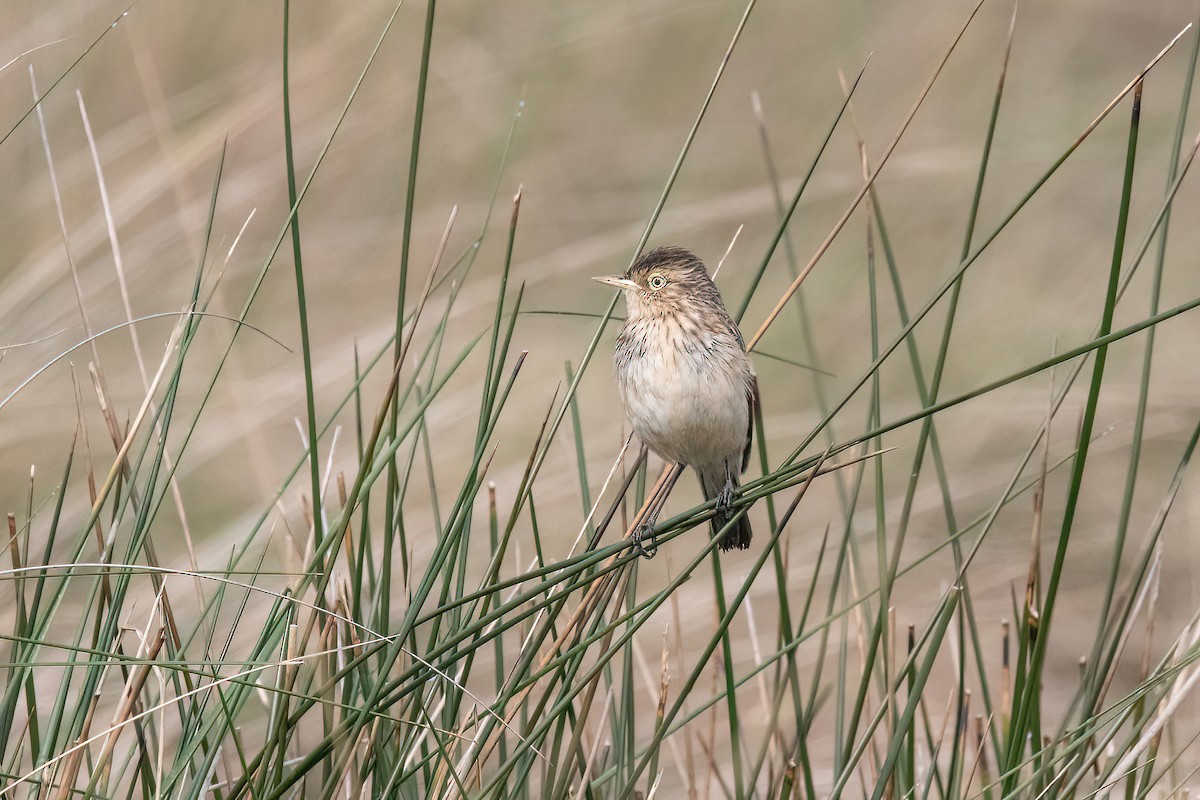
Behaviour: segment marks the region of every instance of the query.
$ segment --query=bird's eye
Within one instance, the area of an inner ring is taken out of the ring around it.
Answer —
[[[650,277],[648,284],[651,290],[657,291],[662,289],[666,285],[667,281],[665,277],[656,274]]]

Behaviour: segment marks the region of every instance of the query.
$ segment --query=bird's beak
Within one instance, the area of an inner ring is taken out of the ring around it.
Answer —
[[[639,289],[638,285],[634,281],[618,276],[599,276],[591,278],[594,281],[621,289]]]

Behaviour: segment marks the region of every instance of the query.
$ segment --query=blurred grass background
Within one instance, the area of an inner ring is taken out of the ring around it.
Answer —
[[[527,309],[599,312],[608,296],[585,278],[622,270],[742,8],[726,2],[603,4],[454,4],[439,14],[415,214],[414,261],[428,262],[451,204],[460,203],[462,231],[480,224],[512,116],[524,103],[503,188],[526,185],[514,276],[528,283]],[[224,276],[217,310],[235,315],[287,211],[282,148],[280,9],[271,5],[138,3],[43,103],[70,236],[94,329],[124,321],[95,176],[73,89],[86,101],[111,195],[134,315],[179,310],[191,286],[221,141],[230,140],[213,241],[228,246],[249,214],[255,212]],[[836,70],[852,73],[873,53],[855,108],[869,150],[882,151],[966,9],[962,2],[767,4],[756,10],[653,240],[686,244],[715,265],[739,225],[746,225],[719,281],[727,295],[739,297],[777,220],[750,99],[758,90],[786,193],[795,187],[842,96]],[[401,14],[302,207],[319,411],[352,379],[354,341],[370,351],[391,332],[421,12],[415,4]],[[1124,130],[1103,126],[1015,221],[967,279],[943,396],[970,388],[1085,339],[1102,299],[1120,178]],[[1028,3],[1022,8],[979,227],[986,230],[1145,60],[1192,18],[1191,3]],[[988,3],[877,184],[910,303],[925,297],[955,263],[1011,7]],[[292,419],[304,412],[290,261],[286,248],[278,256],[249,320],[293,346],[292,355],[253,335],[240,344],[181,475],[210,544],[271,492],[301,447]],[[0,377],[8,388],[83,335],[37,127],[31,116],[0,147],[10,209],[0,220],[0,341],[13,344],[57,334],[39,345],[6,351]],[[298,170],[306,175],[391,5],[297,3],[293,13],[293,92]],[[121,3],[10,4],[6,59],[60,38],[2,73],[0,97],[10,127],[31,104],[27,62],[45,87],[124,9]],[[941,416],[958,492],[986,489],[999,481],[1046,404],[1046,384],[1034,379]],[[814,311],[820,365],[845,385],[869,362],[863,236],[843,235],[804,287]],[[19,498],[28,466],[66,448],[75,410],[68,369],[59,367],[15,398],[0,429],[5,488]],[[1199,380],[1191,324],[1166,328],[1157,355],[1146,467],[1168,470]],[[588,319],[532,317],[518,328],[515,347],[532,350],[526,372],[529,431],[593,330]],[[854,140],[837,134],[789,231],[802,259],[819,243],[861,181]],[[807,429],[818,418],[805,374],[758,359],[772,428]],[[1186,55],[1174,53],[1145,93],[1142,152],[1166,154]],[[581,412],[594,437],[598,470],[618,448],[622,426],[606,362],[586,375]],[[1127,397],[1108,400],[1101,420],[1114,429],[1099,451],[1120,453],[1129,430],[1140,344],[1118,345],[1110,379],[1128,385]],[[1160,202],[1167,160],[1150,158],[1139,166],[1132,219],[1148,220]],[[469,432],[457,425],[451,400],[429,417],[443,453],[463,452]],[[790,279],[778,256],[746,318],[754,326]],[[916,407],[907,365],[897,358],[885,383],[890,409]],[[109,375],[137,375],[125,334],[99,342]],[[1024,572],[1024,531],[1013,531],[1012,550],[996,553],[998,589]],[[1165,275],[1164,307],[1199,293],[1200,273],[1176,268]],[[525,460],[524,443],[514,434],[499,451],[497,483],[514,482]],[[491,290],[483,281],[467,288],[455,315],[490,314]],[[1172,250],[1200,253],[1200,229],[1182,213],[1172,231]],[[762,348],[786,352],[799,330],[790,314],[773,328]],[[139,382],[111,379],[118,403],[137,407]],[[164,339],[172,321],[144,323],[146,340]],[[936,346],[940,324],[917,328],[924,350]],[[1187,182],[1177,203],[1195,210],[1200,190]],[[1117,322],[1139,319],[1142,307],[1129,302]],[[884,324],[898,330],[891,303],[882,304]],[[1095,482],[1093,509],[1113,490]],[[1109,477],[1119,485],[1124,462],[1117,456]],[[931,528],[938,525],[937,495],[930,492]],[[482,259],[478,272],[498,269],[496,257]],[[1110,534],[1099,528],[1081,550]],[[569,477],[556,490],[577,494]]]
[[[15,128],[0,148],[6,212],[0,218],[0,345],[45,340],[2,352],[1,394],[84,335],[35,116],[17,122],[31,104],[30,65],[43,92],[96,37],[109,30],[41,105],[63,197],[68,240],[94,330],[125,318],[76,90],[86,104],[108,186],[134,315],[180,310],[191,291],[221,142],[229,143],[214,227],[214,251],[222,256],[253,213],[225,271],[213,310],[236,315],[288,212],[283,151],[280,4],[152,3],[68,2],[6,3],[2,61],[40,47],[0,73],[0,129]],[[460,204],[458,247],[482,223],[508,131],[519,113],[499,197],[525,187],[512,276],[527,285],[524,310],[601,313],[610,295],[585,279],[625,267],[743,7],[729,2],[565,2],[446,3],[437,14],[415,213],[410,297],[416,295],[452,204]],[[739,226],[745,226],[717,281],[733,306],[739,301],[778,220],[750,97],[759,93],[785,195],[798,184],[843,96],[837,70],[853,75],[872,56],[853,108],[870,152],[878,158],[969,8],[964,2],[764,2],[755,10],[651,242],[686,244],[714,266]],[[394,329],[401,226],[423,7],[411,2],[401,13],[301,207],[318,413],[322,419],[353,380],[355,345],[373,353]],[[1124,113],[1098,130],[985,253],[966,281],[941,396],[953,396],[1088,339],[1103,300],[1125,152]],[[978,227],[988,231],[1107,101],[1196,14],[1195,2],[1098,2],[1023,3]],[[223,559],[233,533],[261,510],[304,449],[294,421],[305,413],[290,251],[285,246],[272,266],[249,321],[293,347],[291,354],[254,333],[242,337],[178,474],[202,561]],[[958,263],[965,218],[1012,8],[987,2],[876,185],[911,308],[918,306]],[[1060,626],[1051,664],[1065,673],[1086,652],[1124,474],[1141,361],[1139,337],[1114,346],[1080,515],[1060,611],[1080,624]],[[391,9],[391,3],[328,4],[305,1],[292,5],[292,108],[298,173],[306,176]],[[1050,386],[1040,375],[937,416],[960,520],[986,510],[1045,413]],[[804,286],[816,333],[813,343],[834,397],[871,363],[862,220],[852,222]],[[1147,526],[1193,422],[1200,376],[1196,322],[1186,316],[1159,330],[1142,472],[1132,530]],[[490,476],[502,497],[515,491],[531,442],[570,360],[578,360],[595,327],[585,317],[529,315],[517,326],[513,347],[531,351],[520,380],[520,413],[506,416]],[[0,508],[23,505],[30,463],[58,475],[77,416],[70,369],[59,363],[0,410]],[[1138,240],[1160,204],[1187,56],[1179,47],[1147,82],[1129,238]],[[1028,572],[1029,505],[1018,500],[983,548],[972,589],[979,620],[998,629]],[[843,121],[788,231],[803,264],[861,185],[857,148]],[[1196,609],[1200,494],[1184,491],[1166,529],[1173,555],[1164,566],[1159,625],[1174,631]],[[758,357],[768,429],[781,455],[819,420],[808,375],[798,368]],[[607,362],[611,331],[579,389],[593,483],[605,474],[625,435]],[[457,375],[427,417],[437,473],[454,483],[469,458],[478,379]],[[1162,307],[1200,296],[1200,188],[1193,179],[1178,193]],[[573,445],[563,436],[537,486],[544,536],[566,548],[582,519]],[[490,324],[507,213],[496,213],[477,270],[454,309],[448,350],[455,350]],[[899,622],[922,621],[953,574],[946,552],[897,584]],[[132,412],[143,396],[126,333],[117,331],[98,342],[117,409]],[[812,535],[793,534],[792,564],[802,592],[821,530],[839,511],[832,483],[814,488],[803,513]],[[945,537],[939,493],[930,473],[918,492],[911,540],[922,553]],[[886,420],[920,407],[908,367],[899,354],[882,369]],[[791,279],[778,252],[743,323],[752,332]],[[887,436],[897,485],[880,489],[897,512],[916,429]],[[214,320],[191,353],[201,377],[225,346],[228,325]],[[762,350],[797,355],[797,317],[786,313],[764,339]],[[1050,450],[1060,458],[1072,448],[1082,397],[1067,400]],[[166,563],[184,564],[175,519],[164,513],[153,535]],[[1146,317],[1147,269],[1117,312],[1117,327]],[[710,625],[709,587],[694,581],[680,589],[701,624]],[[174,323],[169,318],[138,326],[152,362]],[[76,356],[88,425],[102,431],[81,351]],[[916,330],[923,353],[937,352],[940,312]],[[425,486],[413,486],[412,528],[432,512]],[[1052,476],[1046,514],[1056,519],[1066,474]],[[885,341],[901,328],[890,300],[880,306]],[[699,499],[689,476],[671,502],[676,512]],[[295,492],[281,499],[281,517],[303,525]],[[194,406],[204,382],[184,382],[181,404]],[[860,392],[846,418],[865,420],[867,392]],[[666,561],[644,566],[644,580],[664,579]],[[333,457],[348,468],[356,460],[345,439]],[[870,548],[870,513],[856,521]]]

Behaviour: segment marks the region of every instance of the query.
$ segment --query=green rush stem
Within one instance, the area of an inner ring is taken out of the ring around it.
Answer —
[[[1137,605],[1137,593],[1131,588],[1141,585],[1151,568],[1151,563],[1155,557],[1156,547],[1168,515],[1175,501],[1194,452],[1200,439],[1200,423],[1198,423],[1183,451],[1171,482],[1161,501],[1149,531],[1140,561],[1136,566],[1130,580],[1130,589],[1118,615],[1119,630],[1126,630]],[[1121,637],[1117,635],[1111,645],[1111,650],[1106,655],[1107,664],[1115,659],[1117,650],[1121,645]],[[1095,747],[1100,751],[1108,742],[1099,742]],[[1080,767],[1081,774],[1087,772],[1087,765],[1083,763]],[[1100,696],[1093,703],[1099,707]],[[1111,735],[1115,737],[1118,729],[1114,728]],[[1091,716],[1101,713],[1096,709]]]
[[[757,1],[749,0],[746,6],[695,119],[687,135],[658,200],[648,220],[630,261],[630,267],[644,248],[662,212],[723,76]],[[530,491],[532,487],[532,480],[539,474],[554,438],[569,409],[569,405],[589,365],[621,295],[615,292],[579,362],[578,370],[551,425],[542,450],[536,458],[532,472]]]
[[[553,680],[531,711],[526,703],[521,704],[522,709],[531,712],[521,718],[521,729],[524,733],[508,762],[500,765],[499,770],[481,795],[486,797],[491,791],[499,788],[516,765],[518,758],[523,758],[554,724],[560,713],[570,706],[574,697],[585,690],[594,678],[608,672],[611,661],[628,642],[636,628],[626,628],[616,646],[607,647],[600,654],[599,661],[580,680],[573,679],[581,665],[581,656],[573,658],[565,652],[559,666],[553,670],[546,669],[533,676],[525,685],[531,689],[534,682],[542,675],[555,672],[555,678],[561,677],[562,683],[558,701],[547,716],[544,712],[551,698]],[[590,634],[595,635],[604,622],[603,610],[611,600],[625,573],[607,575],[599,585],[598,601],[592,608],[594,616]],[[506,690],[495,705],[502,712],[518,690],[516,676],[527,673],[537,654],[525,648],[517,667],[513,670]],[[544,627],[551,628],[556,612],[549,616]],[[479,751],[475,750],[466,755],[478,759]],[[619,619],[608,626],[614,628],[621,623]],[[477,734],[476,741],[482,741],[481,734]]]
[[[930,625],[900,670],[898,680],[907,682],[907,674],[918,654],[926,645],[930,645],[924,666],[916,674],[914,687],[915,695],[911,697],[904,713],[898,723],[901,730],[910,727],[925,684],[940,650],[940,643],[951,620],[960,589],[954,587],[944,595]],[[849,760],[844,764],[829,797],[840,797],[847,784],[857,772],[854,768],[871,744],[873,733],[881,722],[886,711],[885,705],[881,705],[867,725],[862,738],[850,754]],[[889,753],[871,800],[878,800],[887,785],[886,776],[894,765],[904,741],[904,737],[895,737],[889,744]]]
[[[729,730],[729,744],[734,776],[734,793],[736,800],[745,799],[744,771],[742,753],[742,741],[736,697],[735,676],[732,648],[727,625],[720,632],[719,638],[726,689],[725,695]],[[715,548],[711,553],[714,582],[714,594],[718,619],[723,620],[729,615],[724,593],[724,585],[719,554]],[[775,552],[774,541],[768,551]],[[745,583],[749,586],[749,578]]]
[[[1099,698],[1103,675],[1112,665],[1105,663],[1101,672],[1100,656],[1110,615],[1132,508],[1143,440],[1156,331],[1152,328],[1148,331],[1144,348],[1137,406],[1124,491],[1117,525],[1110,571],[1098,620],[1095,645],[1088,661],[1088,673],[1085,683],[1090,688],[1087,701],[1081,708],[1081,713],[1093,713]],[[1194,38],[1180,102],[1180,107],[1168,167],[1166,191],[1169,197],[1179,171],[1183,140],[1200,47],[1200,35]],[[1159,311],[1171,210],[1169,206],[1165,211],[1159,231],[1155,267],[1151,286],[1150,313],[1155,315]]]
[[[645,246],[662,212],[723,76],[757,1],[749,0],[693,123],[644,230],[630,262],[632,264]],[[579,362],[578,370],[550,426],[541,450],[534,459],[527,487],[514,505],[514,516],[532,493],[532,485],[548,455],[556,433],[569,410],[571,402],[597,348],[618,301],[620,294],[614,294],[595,332]],[[475,739],[479,742],[487,741],[491,734],[496,721],[488,716],[481,724],[481,731]],[[531,648],[539,647],[550,627],[544,625],[539,634],[529,642]],[[477,753],[467,753],[463,759],[469,761]]]
[[[474,254],[475,250],[472,250],[471,253],[471,260],[475,259],[474,258]],[[260,525],[256,525],[255,528],[256,531]],[[300,466],[302,465],[297,465],[297,470]],[[368,367],[368,372],[370,371],[370,367]],[[507,144],[506,146],[506,154],[507,152]],[[286,480],[285,483],[285,487],[287,483],[287,481]],[[357,380],[356,382],[356,388],[357,386]],[[288,480],[290,481],[290,476]],[[482,235],[481,233],[481,237],[482,239]],[[294,471],[293,474],[295,474]],[[245,552],[244,549],[243,552]],[[352,96],[353,98],[353,93]],[[510,137],[511,139],[511,134]],[[311,176],[310,179],[311,181]],[[390,347],[390,342],[389,345]],[[344,400],[343,403],[345,402]],[[301,464],[303,463],[302,461]],[[449,277],[448,275],[447,277]],[[453,371],[452,369],[451,371]],[[386,34],[386,31],[385,32]],[[360,79],[361,81],[361,78]],[[336,132],[336,129],[335,130]],[[319,164],[319,161],[318,162]],[[340,409],[340,406],[339,407]],[[307,578],[306,579],[307,581]],[[228,720],[228,717],[227,718]]]
[[[911,124],[950,58],[986,0],[978,0],[923,87],[896,134],[884,151],[878,169],[870,175],[801,271],[779,298],[756,332],[747,342],[747,350],[753,351],[803,282],[828,251],[846,225],[873,184],[879,172],[888,161]]]
[[[656,608],[661,601],[661,599],[649,603],[648,606],[644,606],[641,608],[649,608],[650,612],[653,612],[653,609]],[[299,720],[299,718],[307,707],[307,705],[303,705],[294,716],[294,720]],[[360,656],[356,657],[354,663],[358,663],[365,660],[371,654],[363,654]],[[786,652],[791,652],[793,648],[788,648],[785,650],[780,651],[780,654],[776,654],[770,661],[774,661],[779,657]],[[348,674],[348,670],[353,668],[355,664],[352,663],[345,669],[339,674]],[[511,620],[506,620],[506,624],[515,624],[515,622],[521,620],[513,620],[509,619]],[[447,662],[442,665],[446,668],[450,669],[450,662]],[[408,682],[417,681],[420,679],[412,678],[407,679]],[[973,524],[967,526],[966,530],[969,530],[975,526]],[[335,680],[338,678],[338,674],[333,676],[331,676],[331,680]],[[619,546],[614,546],[605,549],[619,549]],[[431,658],[437,657],[432,653],[426,655]],[[586,567],[581,566],[580,571],[586,570]],[[744,683],[744,679],[743,681],[739,681],[739,685]],[[764,664],[764,668],[769,665],[769,661],[768,664]],[[529,680],[536,680],[536,675],[535,677]],[[686,576],[680,576],[680,579],[682,579]],[[590,578],[588,578],[586,582],[590,582]],[[678,724],[673,728],[679,728]],[[395,701],[393,700],[389,700],[389,703]],[[679,531],[679,533],[683,533],[683,531]],[[839,613],[843,614],[846,612],[841,612]],[[826,624],[822,624],[822,626],[827,624],[827,621]],[[622,619],[617,621],[623,621]],[[799,642],[795,643],[799,645]]]
[[[726,634],[734,616],[747,596],[754,581],[774,549],[797,507],[811,485],[812,479],[819,473],[820,461],[811,476],[801,487],[784,513],[729,606],[722,611],[717,631],[711,638],[679,693],[669,713],[665,714],[657,726],[653,737],[646,749],[646,755],[638,761],[619,796],[628,798],[640,776],[667,734],[670,724],[684,706],[692,689],[718,646],[727,639]],[[746,513],[744,509],[714,537],[719,538]],[[711,552],[714,544],[710,541],[705,549]],[[731,723],[734,727],[732,735],[739,736],[735,723]],[[680,577],[688,575],[686,571]]]
[[[1078,436],[1078,453],[1075,460],[1054,561],[1045,595],[1037,639],[1033,646],[1027,678],[1023,691],[1014,691],[1014,711],[1006,755],[1008,767],[1014,766],[1022,751],[1026,731],[1041,692],[1041,674],[1060,581],[1077,508],[1106,364],[1108,347],[1104,344],[1097,349],[1089,392]],[[1142,86],[1139,80],[1134,91],[1123,181],[1113,253],[1100,329],[1102,338],[1111,331],[1119,283],[1124,244],[1127,229],[1140,119]],[[1033,742],[1032,747],[1036,750],[1041,742]]]
[[[152,426],[158,425],[160,420],[169,420],[173,407],[174,390],[178,385],[183,359],[188,343],[195,332],[198,320],[183,326],[184,333],[180,340],[175,368],[167,390],[166,401],[157,407],[147,422]],[[72,562],[77,561],[90,541],[93,529],[98,529],[98,524],[104,503],[102,498],[111,487],[111,483],[107,481],[99,490],[98,501],[92,503],[86,522],[80,528],[80,535],[68,560]],[[45,616],[37,621],[37,625],[29,630],[31,638],[39,642],[45,641],[53,619],[62,602],[69,583],[64,580],[53,590]],[[199,277],[204,265],[203,260],[211,234],[213,220],[224,161],[224,149],[222,149],[211,196],[206,227],[205,245],[198,265],[195,286],[199,286]],[[5,689],[3,708],[7,709],[16,702],[17,694],[25,682],[15,677]],[[138,526],[135,522],[135,533],[130,542],[131,553],[145,544],[146,524]],[[120,470],[115,463],[110,478],[126,474],[133,474],[137,471],[130,469],[127,452],[120,464]],[[111,589],[107,575],[95,584],[103,588],[102,603],[111,599]],[[30,645],[25,654],[28,660],[26,675],[32,674],[33,662],[39,645]],[[140,503],[137,512],[140,520],[145,524],[150,505],[148,496],[145,502]],[[160,450],[165,447],[166,426],[164,422]],[[89,667],[87,681],[95,679],[95,671]],[[100,614],[101,608],[97,607],[96,626],[101,626]],[[166,366],[164,362],[155,381],[165,374]],[[101,557],[107,561],[111,555],[111,546]],[[114,507],[113,527],[118,524],[117,511]],[[110,613],[107,622],[112,623],[115,619],[115,613]],[[69,685],[69,675],[64,678],[64,688]],[[56,730],[59,721],[57,717],[51,727]],[[132,503],[133,493],[130,489],[127,498]],[[195,308],[196,299],[193,295],[191,308]],[[61,718],[61,708],[56,708],[56,714]],[[81,620],[80,638],[83,634],[83,620]],[[168,646],[173,647],[175,642],[171,639]],[[115,497],[120,497],[120,486]]]
[[[910,521],[919,477],[924,464],[926,447],[930,447],[941,492],[956,567],[961,569],[962,555],[958,540],[953,535],[957,527],[947,476],[933,418],[929,416],[922,424],[913,458],[913,465],[900,514],[897,539],[903,541]],[[1015,30],[1017,6],[1014,1],[1013,13],[987,127],[959,260],[966,260],[970,253],[1002,99]],[[960,275],[952,284],[941,341],[927,392],[915,339],[909,337],[908,342],[913,369],[922,405],[935,403],[939,395],[964,276]],[[964,617],[970,631],[979,672],[981,694],[993,726],[997,726],[985,675],[985,670],[968,580],[965,574],[961,578],[963,591],[959,622],[960,636],[965,645]],[[879,224],[880,236],[893,282],[901,324],[907,324],[909,318],[901,284],[882,215],[881,204],[873,186],[871,195],[872,207]],[[964,695],[966,659],[961,659],[959,666],[959,691],[955,706],[960,714]],[[1001,758],[999,728],[992,727],[995,758]],[[952,746],[951,761],[957,761],[959,749]]]
[[[300,221],[298,211],[292,216],[290,226],[304,374],[310,472],[314,543],[319,553],[324,535],[320,473],[319,437],[314,395],[315,391],[304,275],[302,263]],[[289,40],[290,18],[290,0],[284,0],[283,7],[282,88],[286,172],[289,206],[297,207],[298,199],[295,175],[289,72],[290,56]],[[318,563],[320,570],[325,570],[324,558],[320,557]]]
[[[740,324],[753,298],[769,264],[780,243],[787,237],[788,226],[831,138],[849,105],[851,98],[858,87],[868,64],[864,63],[839,108],[805,174],[796,190],[788,207],[784,210],[774,168],[764,131],[760,125],[760,133],[770,172],[773,179],[775,200],[779,219],[771,242],[768,247],[734,316],[734,321]],[[790,262],[794,264],[794,256],[791,252],[790,237],[787,246]]]
[[[826,617],[806,632],[799,633],[738,680],[737,686],[743,686],[780,659],[791,655],[805,642],[820,632],[823,636],[836,621],[843,619],[852,611],[865,603],[877,594],[878,589],[872,589],[857,598],[853,598],[840,607],[830,609]],[[977,550],[1000,511],[1011,501],[1024,494],[1036,485],[1035,480],[1018,487],[1019,478],[1028,460],[1029,453],[1015,471],[991,512],[982,515],[960,529],[956,537],[961,537],[982,526],[979,540],[972,547],[973,552]],[[703,701],[683,718],[673,723],[667,732],[668,736],[680,730],[721,700],[725,696],[723,691]],[[947,548],[951,542],[945,540],[898,572],[897,577],[907,575]],[[909,650],[909,659],[896,673],[908,681],[917,646],[913,645]],[[1056,463],[1050,466],[1048,471],[1053,472],[1071,461],[1075,454],[1069,453]],[[814,703],[817,696],[815,684],[813,693]],[[597,778],[597,782],[606,777],[607,773]],[[835,576],[841,573],[839,569],[834,571]],[[802,727],[800,734],[804,735],[805,731]]]
[[[1022,771],[1037,764],[1035,756],[998,775],[994,785],[999,786],[1007,780],[1021,781],[1015,785],[1015,793],[1005,797],[1030,797],[1029,788],[1045,778],[1045,770],[1055,769],[1058,761],[1066,762],[1082,754],[1085,747],[1094,742],[1089,753],[1083,757],[1082,764],[1058,796],[1069,797],[1084,776],[1092,776],[1097,786],[1108,786],[1118,759],[1109,759],[1102,769],[1094,771],[1093,766],[1110,746],[1113,752],[1127,753],[1141,737],[1140,726],[1135,724],[1121,743],[1111,745],[1116,736],[1140,709],[1155,707],[1167,694],[1171,687],[1166,685],[1156,696],[1154,692],[1160,685],[1179,678],[1182,672],[1200,659],[1200,651],[1194,647],[1181,654],[1177,642],[1149,674],[1149,675],[1113,706],[1095,715],[1068,732],[1057,752],[1047,753],[1050,757],[1042,760],[1042,771],[1031,770],[1022,782]],[[1183,628],[1188,629],[1200,622],[1200,617],[1194,615]],[[1105,724],[1110,726],[1108,732],[1101,732]],[[1173,484],[1172,492],[1179,487]]]
[[[419,610],[433,590],[436,579],[460,536],[465,517],[469,512],[468,503],[481,486],[480,466],[485,452],[480,448],[475,453],[468,471],[468,477],[454,503],[446,524],[446,533],[436,544],[426,573],[413,595],[397,633],[392,636],[383,655],[381,677],[394,665],[404,648],[404,644],[414,632]],[[363,693],[364,707],[343,724],[349,729],[351,738],[357,737],[368,720],[369,712],[379,705],[385,689],[386,681],[380,680]],[[329,752],[333,744],[327,739],[304,756],[296,767],[271,793],[272,800],[282,796],[317,760]],[[357,496],[362,490],[368,470],[363,469],[360,473],[351,496]],[[483,436],[484,441],[489,439],[503,406],[502,402]],[[339,538],[343,534],[349,518],[349,509],[346,509],[338,528]],[[390,460],[398,444],[394,442],[383,449],[383,455]],[[326,783],[325,792],[327,796],[337,789],[332,780]],[[382,427],[381,415],[371,438],[376,440]],[[393,385],[398,371],[399,364],[393,374]],[[514,369],[512,380],[517,375]]]
[[[350,494],[352,500],[360,496],[366,488],[368,475],[378,476],[378,470],[371,470],[368,464],[359,470]],[[331,543],[339,546],[349,524],[354,505],[352,501],[343,511],[340,519],[335,527],[336,534],[330,539]],[[389,663],[395,659],[412,629],[410,624],[400,634],[390,639],[385,658]],[[373,454],[384,427],[386,414],[381,413],[377,418],[366,451]],[[435,387],[431,387],[425,401],[426,407],[445,382],[474,346],[473,342],[458,358],[446,377]],[[409,621],[432,587],[430,580],[423,581],[417,596],[406,615]],[[390,405],[392,395],[395,391],[400,366],[398,363],[392,373],[392,378],[384,401],[385,407]],[[439,541],[434,553],[432,573],[439,567],[447,545],[447,541]],[[382,448],[381,457],[390,459],[398,447],[399,442],[393,442]],[[317,586],[318,593],[322,593],[330,572],[324,572]],[[279,789],[280,793],[297,778],[297,773],[293,772]],[[243,779],[235,788],[235,793],[246,786]],[[448,528],[452,527],[456,521],[454,514],[448,522]],[[478,466],[479,453],[472,467],[473,473]],[[370,705],[360,713],[360,719],[369,711]],[[463,491],[468,491],[472,485],[469,480]],[[415,421],[408,424],[408,430],[415,426]],[[325,751],[321,750],[321,756],[325,755]],[[459,503],[463,500],[460,494]],[[372,690],[377,690],[378,684]]]
[[[955,596],[948,601],[944,611],[934,620],[934,632],[926,662],[913,678],[907,704],[896,724],[896,732],[889,737],[886,758],[881,768],[871,800],[880,800],[886,795],[891,796],[893,786],[891,774],[905,749],[905,741],[915,735],[914,724],[915,715],[922,702],[924,689],[940,650],[940,645],[953,618],[961,588],[957,588],[951,593]],[[893,696],[898,692],[898,686],[890,685]],[[901,673],[909,673],[914,662]],[[909,678],[905,677],[899,680],[907,682]]]
[[[773,555],[779,615],[777,647],[793,635],[792,611],[788,595],[789,585],[785,558],[780,548],[776,548]],[[783,685],[789,686],[796,721],[804,719],[803,702],[795,654],[790,654],[786,663],[776,670],[775,680],[777,693],[776,703],[782,702]],[[766,436],[761,403],[756,403],[753,409],[755,430],[757,438],[760,467],[765,475],[769,471]],[[748,784],[754,786],[775,734],[774,730],[776,726],[772,724],[765,737],[761,752],[751,768]],[[806,762],[807,749],[804,744],[803,737],[798,735],[797,744],[804,757],[800,762],[806,786],[811,789],[811,770]],[[766,498],[768,520],[772,530],[778,524],[773,494]],[[808,596],[809,603],[816,585],[815,576],[810,585]],[[803,617],[798,624],[802,627],[804,623]],[[806,602],[805,618],[809,607]],[[818,557],[818,568],[821,561]]]
[[[840,412],[880,366],[910,335],[915,328],[952,286],[974,263],[1034,196],[1038,192],[1125,96],[1156,66],[1184,33],[1180,33],[1157,54],[1138,74],[1088,125],[1084,130],[1041,176],[969,257],[961,261],[956,270],[930,298],[860,377],[855,382],[832,409],[804,439],[783,464],[788,464],[800,455],[815,439],[836,414]]]
[[[299,191],[296,203],[291,206],[288,216],[276,237],[237,318],[239,323],[223,352],[211,379],[201,393],[198,402],[199,411],[194,415],[176,455],[176,459],[169,472],[168,479],[173,476],[182,455],[199,425],[200,415],[214,392],[217,381],[231,353],[241,328],[266,278],[267,273],[305,196],[349,111],[350,107],[394,22],[403,0],[398,1],[373,47],[364,66],[314,164],[312,170]],[[302,459],[288,475],[276,496],[281,497],[286,487],[304,465]],[[273,511],[273,504],[257,518],[253,530],[257,533]],[[239,558],[249,551],[250,545],[248,541],[239,554]],[[325,430],[333,425],[332,417]],[[95,523],[94,519],[88,522],[88,527]],[[343,405],[349,399],[349,395],[342,401]],[[221,174],[218,169],[217,185]],[[216,201],[214,189],[213,208]],[[206,236],[205,249],[209,245]],[[210,207],[210,217],[214,211]]]
[[[427,0],[421,59],[413,118],[402,233],[395,331],[395,357],[399,359],[405,318],[404,314],[420,148],[436,4],[436,0]],[[390,623],[390,594],[386,589],[389,585],[393,563],[394,540],[398,529],[402,531],[402,509],[397,508],[398,472],[394,458],[389,462],[384,514],[384,553],[382,561],[382,584],[385,589],[380,596],[380,621],[386,624]],[[394,439],[398,427],[399,407],[398,398],[393,397],[389,424],[387,432],[389,437]],[[407,553],[407,540],[400,542],[402,553]]]

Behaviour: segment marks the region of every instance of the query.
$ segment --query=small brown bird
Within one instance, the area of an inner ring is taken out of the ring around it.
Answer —
[[[627,322],[617,338],[615,356],[617,385],[627,416],[640,439],[661,458],[695,468],[706,500],[716,499],[712,530],[714,536],[735,516],[731,503],[749,457],[754,408],[758,400],[757,380],[740,332],[700,258],[680,247],[661,247],[641,256],[624,276],[597,277],[593,280],[622,289],[627,303]],[[748,548],[753,532],[744,514],[719,543],[723,550]],[[634,531],[639,540],[644,531]]]

